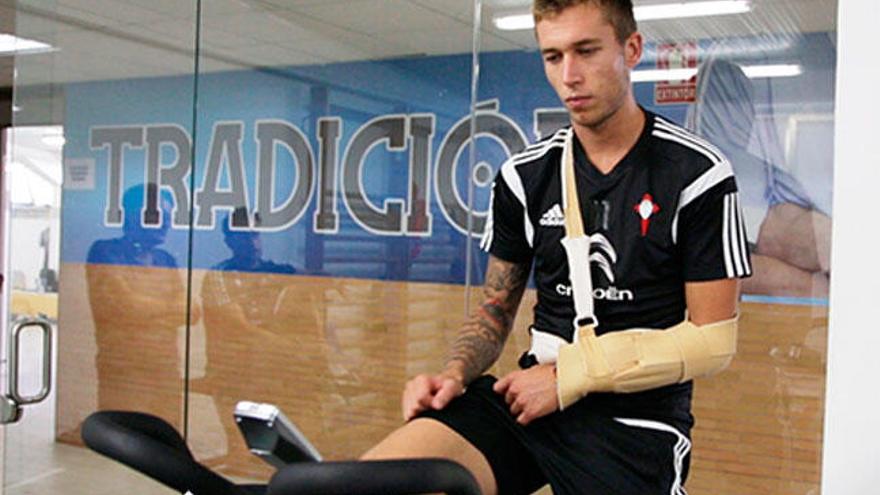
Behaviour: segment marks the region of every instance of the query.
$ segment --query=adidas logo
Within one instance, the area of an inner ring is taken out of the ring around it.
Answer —
[[[544,213],[539,221],[539,225],[547,227],[555,227],[564,226],[565,218],[562,210],[559,204],[555,204]]]

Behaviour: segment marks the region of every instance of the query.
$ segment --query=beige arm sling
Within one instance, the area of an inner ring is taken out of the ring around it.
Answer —
[[[686,381],[696,377],[716,373],[727,367],[736,351],[737,331],[737,318],[700,326],[687,320],[668,329],[631,329],[606,333],[597,338],[595,331],[598,322],[594,314],[590,268],[590,236],[585,235],[575,181],[572,147],[572,140],[576,138],[572,131],[563,151],[562,171],[564,178],[564,203],[566,236],[562,242],[567,254],[576,314],[574,324],[576,329],[574,343],[560,346],[557,361],[557,391],[560,409],[564,409],[591,392],[635,392]]]

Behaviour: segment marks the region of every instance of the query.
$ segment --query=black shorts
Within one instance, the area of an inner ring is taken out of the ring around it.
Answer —
[[[614,416],[590,408],[587,401],[581,401],[564,410],[536,420],[526,426],[519,425],[510,413],[504,398],[493,391],[494,377],[484,375],[469,385],[466,392],[443,409],[425,411],[420,416],[440,421],[459,433],[485,455],[493,471],[500,495],[527,495],[549,483],[555,495],[654,495],[677,495],[686,493],[683,486],[689,467],[690,455],[689,424],[678,421],[672,422]]]

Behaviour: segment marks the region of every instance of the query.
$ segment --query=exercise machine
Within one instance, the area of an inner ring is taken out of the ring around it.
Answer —
[[[274,405],[241,401],[235,408],[235,419],[251,452],[276,468],[276,472],[266,484],[236,484],[198,462],[179,433],[166,421],[149,414],[125,411],[101,411],[91,414],[83,423],[82,438],[89,448],[121,463],[183,494],[194,495],[412,495],[426,493],[447,493],[451,495],[481,495],[474,477],[459,464],[445,459],[419,459],[368,461],[324,461],[318,451],[289,419]]]

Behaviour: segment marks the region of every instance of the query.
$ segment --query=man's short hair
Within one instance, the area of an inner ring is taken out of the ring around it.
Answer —
[[[567,8],[583,4],[594,4],[602,10],[608,22],[612,25],[618,42],[622,44],[637,30],[637,25],[634,17],[632,1],[628,0],[534,0],[532,8],[534,19],[536,24],[543,19],[557,15]]]

